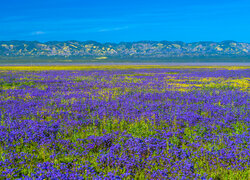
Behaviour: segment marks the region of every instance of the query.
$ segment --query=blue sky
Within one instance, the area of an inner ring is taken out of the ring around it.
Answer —
[[[93,40],[101,42],[118,42],[125,41],[156,40],[183,41],[187,42],[202,41],[213,41],[232,40],[244,42],[250,42],[250,0],[244,0],[170,0],[121,0],[90,0],[26,0],[1,0],[0,13],[0,40],[25,40],[52,41],[78,40],[82,41],[89,40]]]

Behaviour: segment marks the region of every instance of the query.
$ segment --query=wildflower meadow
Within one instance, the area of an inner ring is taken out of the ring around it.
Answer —
[[[134,66],[121,66],[116,68],[105,66],[83,68],[75,66],[66,68],[62,67],[35,67],[1,66],[0,71],[0,179],[70,179],[205,179],[212,179],[221,180],[225,179],[246,180],[250,179],[250,140],[249,91],[250,69],[246,67],[188,67]]]

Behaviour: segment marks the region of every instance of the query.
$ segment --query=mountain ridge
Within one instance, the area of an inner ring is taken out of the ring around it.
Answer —
[[[11,41],[0,41],[0,58],[17,57],[32,57],[36,58],[43,57],[51,58],[55,57],[74,58],[78,57],[81,58],[85,57],[90,58],[101,58],[136,59],[151,58],[155,59],[168,58],[196,58],[201,57],[205,58],[228,57],[250,57],[250,43],[233,41],[234,40],[227,40],[219,42],[207,41],[193,42],[189,43],[180,41],[146,41],[126,42],[114,43],[108,42],[102,43],[95,41],[79,41],[75,40],[63,41],[50,41],[46,42],[32,41],[25,41],[13,40]]]

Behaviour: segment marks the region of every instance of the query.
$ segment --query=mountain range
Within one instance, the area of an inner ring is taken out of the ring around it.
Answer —
[[[176,58],[209,58],[226,57],[224,58],[233,57],[247,57],[249,60],[250,54],[250,43],[232,41],[212,42],[195,42],[189,43],[178,41],[145,41],[131,42],[109,43],[101,43],[94,41],[75,41],[50,41],[46,42],[30,41],[0,41],[0,59],[27,57],[28,58],[60,58],[71,59],[78,58],[101,59],[103,60],[111,58],[116,59],[153,59]]]

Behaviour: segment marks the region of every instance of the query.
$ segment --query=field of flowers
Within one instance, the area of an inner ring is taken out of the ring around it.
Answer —
[[[0,179],[218,179],[250,179],[250,140],[249,91],[250,69],[233,67],[228,68],[210,67],[205,68],[189,67],[182,68],[168,67],[142,67],[112,68],[86,68],[74,67],[66,69],[60,68],[30,67],[1,67],[0,71]]]

